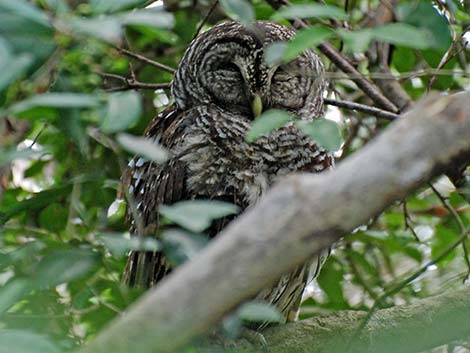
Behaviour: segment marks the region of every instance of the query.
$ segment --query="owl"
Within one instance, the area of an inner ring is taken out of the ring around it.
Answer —
[[[129,192],[133,197],[145,235],[153,235],[159,230],[160,222],[158,210],[160,205],[168,205],[182,200],[205,199],[229,201],[244,209],[252,207],[275,181],[293,172],[319,172],[332,168],[333,157],[304,134],[291,122],[271,133],[260,137],[252,143],[246,142],[246,135],[253,122],[262,111],[270,109],[282,109],[305,121],[321,118],[323,114],[323,95],[325,88],[322,65],[318,56],[309,49],[291,62],[270,66],[265,63],[265,50],[271,43],[290,40],[295,34],[294,30],[273,22],[258,21],[248,27],[236,22],[228,22],[217,25],[198,36],[187,49],[174,76],[171,89],[175,101],[151,121],[145,133],[146,137],[162,145],[171,151],[171,157],[164,165],[138,158],[131,160],[128,181]],[[288,273],[258,294],[256,298],[274,305],[287,321],[294,319],[298,310],[304,289],[310,278],[317,275],[323,257],[317,257]],[[132,286],[148,287],[156,284],[171,271],[171,265],[162,252],[136,252],[130,254],[123,278],[125,283]],[[213,237],[233,219],[225,218],[214,223],[209,230],[209,236]],[[131,217],[131,233],[137,233],[137,220]]]

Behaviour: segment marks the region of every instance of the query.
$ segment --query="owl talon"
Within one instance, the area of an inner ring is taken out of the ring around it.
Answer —
[[[260,352],[267,353],[269,353],[268,344],[266,339],[263,334],[257,331],[247,328],[242,328],[241,332],[240,333],[240,338],[244,338],[245,339],[254,346],[259,347],[259,345],[261,349]]]

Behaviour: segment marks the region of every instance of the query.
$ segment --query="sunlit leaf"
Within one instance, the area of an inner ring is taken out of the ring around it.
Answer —
[[[127,13],[121,17],[122,23],[126,25],[141,25],[162,28],[170,28],[174,26],[174,18],[172,14],[167,12],[151,9],[142,10],[134,11]]]
[[[121,39],[122,35],[122,23],[120,19],[116,17],[85,18],[74,17],[66,20],[67,25],[75,32],[81,34],[89,35],[94,37],[100,39],[113,43],[119,43]]]
[[[342,39],[344,43],[346,51],[350,52],[354,52],[358,53],[363,52],[368,48],[373,37],[371,31],[367,29],[352,31],[348,31],[344,29],[338,29],[337,32]]]
[[[138,6],[145,5],[149,0],[115,0],[111,1],[107,0],[90,0],[90,3],[92,11],[97,14],[117,12],[123,10]]]
[[[120,233],[107,233],[103,234],[99,234],[99,238],[103,243],[108,250],[116,257],[125,257],[130,250],[137,251],[157,251],[161,249],[161,245],[157,239],[148,237],[141,238],[137,236],[129,237],[128,235],[127,237]]]
[[[264,322],[279,323],[283,321],[283,317],[281,313],[273,306],[267,303],[261,302],[252,301],[244,304],[237,311],[238,315],[242,320],[252,322]]]
[[[62,351],[46,337],[32,332],[19,330],[14,330],[2,329],[0,332],[0,353],[59,353]]]
[[[284,111],[274,109],[264,112],[260,117],[256,118],[246,136],[246,141],[251,142],[255,141],[260,136],[268,134],[272,131],[281,127],[292,119],[292,115]]]
[[[141,95],[134,91],[127,91],[125,92],[118,92],[110,94],[108,99],[107,112],[101,124],[101,129],[106,133],[113,133],[125,130],[135,124],[139,118],[142,112]]]
[[[159,212],[170,220],[183,227],[184,228],[197,233],[202,232],[210,226],[213,220],[238,213],[239,209],[237,206],[229,203],[219,201],[207,200],[193,200],[189,201],[182,201],[169,206],[160,206]]]
[[[289,61],[293,59],[303,52],[306,48],[313,48],[319,44],[330,38],[334,36],[334,32],[330,29],[326,27],[322,26],[316,26],[311,28],[300,30],[292,40],[288,44],[284,52],[283,57],[283,61]]]
[[[343,141],[338,125],[334,122],[330,120],[326,119],[318,119],[311,122],[301,121],[296,122],[297,127],[303,132],[309,136],[320,146],[324,148],[329,151],[336,151],[340,148]]]
[[[98,265],[99,259],[99,255],[96,253],[89,250],[72,249],[70,250],[59,250],[47,255],[41,260],[36,269],[35,284],[41,288],[47,288],[55,286],[59,284],[68,282],[79,279],[86,275]]]
[[[271,44],[265,49],[265,54],[264,59],[266,63],[270,66],[278,65],[279,64],[283,61],[284,57],[288,44],[285,42],[275,42]]]
[[[313,4],[294,4],[284,7],[277,11],[273,17],[274,20],[285,19],[291,19],[322,18],[329,18],[341,20],[347,19],[347,16],[343,10],[337,7],[329,5]]]
[[[160,163],[164,163],[169,157],[169,153],[166,149],[161,146],[156,142],[142,137],[138,137],[127,134],[122,133],[117,136],[117,140],[122,147],[126,150],[153,161]]]
[[[123,219],[125,217],[126,211],[126,204],[125,200],[121,199],[117,199],[113,201],[113,202],[109,207],[107,212],[107,216],[108,222],[113,223]]]
[[[251,25],[255,18],[255,14],[252,5],[246,0],[220,0],[219,2],[229,16],[235,20],[239,21],[247,26]]]

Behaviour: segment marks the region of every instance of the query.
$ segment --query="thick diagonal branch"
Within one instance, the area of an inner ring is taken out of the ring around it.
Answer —
[[[305,174],[294,175],[280,182],[253,208],[233,222],[193,260],[183,265],[129,309],[128,313],[117,319],[84,349],[81,353],[128,352],[133,351],[143,353],[174,352],[190,342],[196,336],[205,332],[239,304],[272,283],[283,274],[291,270],[380,212],[393,202],[399,200],[444,170],[447,165],[457,159],[467,159],[470,153],[470,92],[442,97],[431,97],[415,105],[413,110],[406,114],[406,118],[393,122],[381,135],[358,152],[342,161],[336,170],[317,175]]]

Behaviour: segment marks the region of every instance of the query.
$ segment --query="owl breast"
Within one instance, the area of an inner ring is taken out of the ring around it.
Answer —
[[[243,206],[253,205],[267,189],[279,178],[295,171],[319,172],[332,167],[332,158],[327,152],[298,130],[292,122],[266,136],[262,136],[252,143],[248,143],[245,138],[252,122],[246,117],[224,111],[214,106],[196,108],[192,116],[193,122],[173,149],[177,155],[187,166],[187,187],[191,194],[209,198],[217,198],[228,195],[233,195],[235,200]]]

